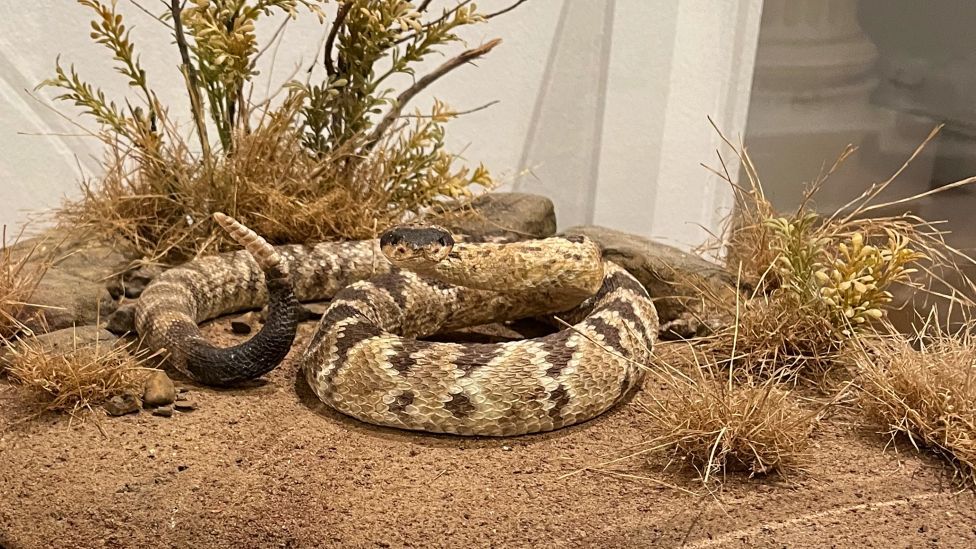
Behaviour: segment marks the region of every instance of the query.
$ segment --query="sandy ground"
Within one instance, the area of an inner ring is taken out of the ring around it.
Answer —
[[[53,547],[584,547],[976,547],[976,499],[971,492],[955,493],[944,480],[945,467],[932,458],[884,450],[886,440],[858,428],[839,414],[818,429],[809,473],[790,482],[728,477],[719,493],[705,494],[691,473],[662,469],[662,462],[631,461],[616,467],[622,473],[652,477],[642,480],[591,472],[560,478],[565,474],[617,455],[619,450],[645,440],[647,421],[635,402],[628,402],[594,421],[553,433],[508,439],[469,439],[411,433],[368,426],[342,416],[317,403],[290,359],[259,385],[230,391],[189,387],[199,409],[167,418],[142,414],[80,421],[48,414],[26,422],[22,390],[0,381],[0,546],[8,548]],[[232,340],[224,323],[207,328],[217,339]],[[311,328],[305,325],[299,347]]]

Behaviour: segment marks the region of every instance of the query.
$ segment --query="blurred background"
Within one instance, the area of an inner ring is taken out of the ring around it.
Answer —
[[[904,172],[885,199],[919,193],[976,174],[976,17],[976,3],[964,0],[527,0],[510,12],[472,30],[465,37],[470,47],[500,36],[504,43],[474,66],[460,68],[430,87],[412,105],[426,110],[435,96],[460,111],[495,102],[448,125],[449,145],[472,163],[484,162],[509,189],[546,194],[555,200],[560,227],[595,222],[689,248],[701,244],[729,213],[733,200],[728,185],[701,164],[719,168],[719,152],[733,175],[740,168],[708,118],[733,142],[745,141],[770,199],[781,209],[797,206],[805,189],[850,143],[859,147],[818,195],[817,208],[829,212],[896,171],[937,124],[946,123],[944,130]],[[126,83],[114,72],[105,51],[88,40],[88,10],[65,0],[39,0],[29,3],[0,1],[0,95],[2,99],[0,223],[18,225],[29,211],[56,206],[64,196],[77,196],[80,178],[98,176],[101,143],[86,134],[91,122],[63,103],[54,104],[51,90],[32,91],[39,82],[52,76],[56,57],[120,98]],[[179,58],[166,28],[138,7],[163,12],[158,0],[119,0],[155,89],[164,101],[183,106],[185,89],[177,68]],[[282,83],[301,76],[324,40],[323,27],[310,15],[287,24],[279,40],[262,55],[254,92],[256,101],[274,94]],[[951,219],[952,243],[964,249],[974,247],[973,190],[955,189],[905,206],[929,220]],[[490,13],[511,5],[515,0],[483,0],[478,7]],[[261,30],[267,42],[282,21],[270,21]],[[444,58],[431,58],[428,66],[438,66]],[[448,8],[455,0],[433,0]]]

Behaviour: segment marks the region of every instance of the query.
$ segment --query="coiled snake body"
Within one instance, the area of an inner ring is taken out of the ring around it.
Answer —
[[[590,419],[607,410],[639,383],[658,330],[657,312],[640,283],[619,266],[601,260],[598,246],[581,236],[501,244],[456,242],[443,229],[402,227],[386,232],[380,240],[272,248],[258,236],[229,217],[217,213],[216,218],[247,251],[198,259],[163,273],[146,288],[136,307],[136,327],[152,348],[168,350],[170,362],[192,378],[208,385],[226,385],[262,375],[277,366],[292,344],[298,320],[298,301],[333,298],[299,361],[310,386],[322,401],[350,416],[377,425],[455,434],[504,436],[552,430]],[[493,344],[432,342],[416,339],[460,327],[554,313],[573,327],[539,338]],[[269,298],[269,319],[257,335],[236,347],[221,349],[210,345],[201,335],[196,323],[229,312],[257,306]]]

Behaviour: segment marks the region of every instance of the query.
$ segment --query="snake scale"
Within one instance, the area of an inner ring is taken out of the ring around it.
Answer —
[[[622,268],[602,259],[598,245],[583,237],[559,237],[510,243],[456,242],[450,233],[437,227],[398,227],[373,240],[274,247],[232,218],[216,213],[215,218],[245,250],[200,258],[162,273],[148,285],[136,305],[136,327],[151,349],[167,351],[169,363],[193,379],[207,385],[230,385],[268,373],[282,360],[294,341],[301,301],[332,299],[299,362],[310,387],[322,401],[343,413],[368,423],[399,428],[465,435],[505,436],[547,431],[589,420],[607,410],[639,384],[658,331],[657,311],[641,284]],[[551,314],[572,326],[539,338],[497,343],[445,343],[420,339],[460,327]],[[268,321],[254,337],[232,348],[217,348],[203,338],[197,323],[217,316],[254,307],[269,302]]]

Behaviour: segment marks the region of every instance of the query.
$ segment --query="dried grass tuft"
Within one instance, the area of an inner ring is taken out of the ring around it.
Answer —
[[[807,190],[803,202],[792,212],[779,214],[765,196],[760,179],[744,146],[737,147],[726,141],[741,161],[748,183],[743,185],[733,182],[727,169],[713,170],[731,185],[736,197],[736,211],[726,224],[725,232],[708,247],[713,251],[723,250],[728,269],[737,272],[749,298],[737,302],[700,287],[708,308],[738,322],[703,343],[704,352],[749,378],[809,379],[819,382],[838,364],[849,362],[850,344],[859,334],[873,330],[886,315],[893,299],[892,290],[900,284],[922,291],[931,281],[943,279],[943,272],[954,271],[967,287],[950,298],[961,303],[974,286],[960,271],[957,261],[972,261],[947,245],[937,225],[910,214],[871,218],[873,212],[922,197],[911,197],[885,204],[872,203],[938,133],[936,129],[890,179],[870,186],[859,197],[830,215],[820,215],[812,209],[817,192],[855,150],[849,146],[828,170],[816,178]],[[952,188],[976,182],[974,177],[943,188]]]
[[[455,157],[445,156],[436,177],[417,179],[417,174],[403,169],[420,150],[446,114],[420,119],[410,131],[402,132],[396,139],[417,141],[378,147],[366,156],[354,142],[322,155],[312,154],[301,145],[302,133],[292,122],[300,105],[297,101],[270,114],[249,133],[235,134],[235,154],[217,157],[211,164],[201,161],[163,116],[161,130],[168,134],[154,151],[119,144],[109,147],[105,176],[83,186],[83,199],[65,204],[59,214],[66,225],[91,229],[97,236],[121,245],[149,259],[173,262],[232,247],[231,243],[211,221],[213,211],[228,212],[276,244],[371,238],[393,223],[443,204],[445,199],[468,200],[472,181],[490,184],[485,171],[468,172],[467,168],[451,168]]]
[[[862,352],[857,361],[858,368],[859,402],[867,417],[891,436],[893,442],[900,436],[907,437],[916,450],[927,449],[944,458],[952,465],[955,478],[970,486],[976,486],[976,344],[970,324],[952,336],[940,332],[937,328],[926,330],[910,338],[899,333],[863,341]]]
[[[750,476],[775,474],[786,475],[802,470],[809,457],[806,450],[821,410],[809,411],[800,406],[792,391],[786,389],[774,378],[757,381],[737,382],[715,363],[701,364],[703,356],[690,346],[678,352],[660,353],[655,362],[665,397],[653,399],[645,408],[651,419],[651,431],[656,435],[647,444],[670,454],[674,460],[695,467],[704,483],[730,472],[748,472]]]
[[[131,344],[117,345],[101,342],[91,344],[79,343],[76,337],[69,349],[53,349],[42,345],[32,336],[20,340],[9,348],[3,358],[8,376],[15,382],[36,393],[47,409],[72,413],[98,405],[117,395],[129,392],[141,393],[141,388],[151,369],[141,365],[146,353],[133,352]]]
[[[674,342],[657,345],[649,372],[654,378],[655,391],[648,393],[651,401],[638,403],[648,416],[649,439],[628,449],[624,455],[573,472],[592,471],[662,483],[652,478],[609,469],[611,465],[641,457],[649,459],[661,455],[669,457],[669,465],[675,463],[693,468],[705,486],[724,480],[728,473],[746,473],[750,476],[778,475],[786,477],[803,472],[810,457],[807,451],[812,433],[822,413],[833,402],[827,402],[812,411],[800,405],[799,399],[777,379],[739,381],[738,376],[730,375],[716,362],[703,363],[705,356],[694,347],[685,343]]]
[[[7,241],[6,226],[2,230],[2,240],[0,240],[0,257],[0,342],[6,342],[23,328],[24,314],[30,298],[41,279],[51,264],[51,261],[36,257],[41,241],[39,241],[27,248],[15,252],[12,248],[21,240],[23,232],[19,233],[8,247]]]
[[[129,95],[115,101],[70,66],[55,62],[55,75],[38,86],[58,91],[57,99],[74,105],[101,127],[97,135],[107,144],[104,178],[83,183],[84,197],[65,205],[59,215],[71,227],[84,227],[150,261],[175,262],[224,249],[228,240],[209,218],[218,210],[231,214],[277,244],[371,237],[388,225],[435,210],[445,202],[469,199],[472,189],[494,185],[484,166],[466,167],[445,146],[444,124],[458,115],[436,99],[430,112],[408,114],[404,109],[422,90],[456,69],[486,55],[502,41],[496,39],[462,52],[425,74],[417,74],[417,64],[462,40],[457,31],[503,14],[523,2],[492,14],[480,14],[473,3],[463,2],[440,13],[405,2],[342,2],[327,23],[319,0],[275,0],[223,2],[167,2],[166,14],[157,18],[172,30],[190,105],[193,127],[178,124],[153,89],[153,79],[142,66],[130,24],[114,1],[77,0],[92,13],[91,39],[111,52],[114,68],[128,79]],[[290,20],[305,10],[315,15],[329,35],[309,69],[260,101],[254,101],[256,60],[266,51],[280,44],[284,23],[262,49],[255,30],[260,19],[287,14]],[[387,79],[396,75],[409,75],[413,83],[398,92]]]

